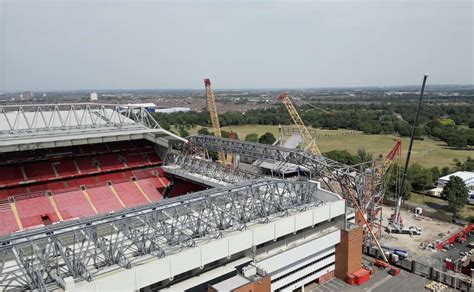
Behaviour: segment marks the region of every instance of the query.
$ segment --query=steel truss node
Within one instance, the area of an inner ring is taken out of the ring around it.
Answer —
[[[321,206],[325,202],[318,197],[318,185],[305,181],[298,182],[270,179],[262,179],[243,183],[217,188],[169,199],[143,206],[82,220],[69,221],[32,230],[11,234],[0,238],[0,289],[27,289],[43,291],[64,286],[65,277],[90,281],[97,275],[111,268],[131,268],[134,264],[146,259],[145,255],[161,258],[185,248],[195,246],[198,242],[207,238],[220,238],[228,231],[245,229],[251,224],[268,222],[273,217],[283,216],[314,206]]]
[[[93,129],[111,127],[117,127],[121,128],[132,127],[144,127],[152,129],[157,129],[161,127],[145,108],[130,107],[117,105],[105,104],[83,103],[76,103],[74,104],[52,104],[30,105],[18,105],[0,106],[0,134],[18,135],[19,134],[33,134],[38,132],[51,131],[68,131],[78,129]]]
[[[200,159],[190,156],[171,153],[168,153],[164,161],[164,166],[178,166],[181,170],[192,174],[194,173],[228,183],[232,184],[262,178],[262,175],[229,167],[223,166],[222,164],[214,163],[208,160]]]
[[[313,155],[302,150],[291,149],[282,147],[216,137],[203,135],[195,135],[188,137],[189,143],[183,146],[184,153],[201,153],[205,151],[220,151],[227,153],[239,154],[241,157],[245,157],[256,160],[266,160],[271,162],[278,161],[295,164],[310,171],[312,178],[321,180],[331,191],[341,193],[348,203],[352,203],[352,198],[355,198],[363,211],[369,216],[367,219],[375,228],[379,228],[382,218],[381,205],[384,193],[384,189],[383,184],[374,182],[375,176],[376,164],[375,160],[353,166],[349,166],[319,155]]]

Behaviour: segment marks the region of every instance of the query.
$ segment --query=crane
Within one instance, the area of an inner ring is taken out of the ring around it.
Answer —
[[[213,131],[215,136],[220,138],[221,136],[221,131],[218,117],[216,104],[214,94],[211,88],[211,84],[210,79],[206,78],[204,81],[206,91],[207,101],[207,107],[210,113],[212,128],[213,126]],[[218,157],[219,161],[221,164],[225,164],[226,160],[223,152],[218,152]]]
[[[389,227],[390,230],[401,233],[410,233],[410,234],[414,231],[419,233],[422,230],[415,226],[416,230],[404,229],[402,226],[400,212],[402,200],[405,195],[404,192],[404,187],[407,175],[410,158],[416,130],[419,116],[421,110],[423,97],[428,76],[429,75],[424,75],[421,89],[414,120],[410,137],[409,145],[404,167],[402,179],[400,187],[398,193],[398,197],[395,212],[392,216],[392,221]]]
[[[287,109],[293,121],[297,127],[301,134],[304,143],[309,151],[310,152],[315,155],[321,155],[321,153],[313,138],[303,122],[292,102],[287,92],[280,94],[279,98],[283,103]]]
[[[232,153],[227,153],[226,160],[227,167],[228,166],[232,166],[233,164],[233,157]],[[229,128],[230,132],[230,137],[228,137],[232,140],[234,140],[235,136],[234,132]]]
[[[383,180],[387,175],[390,168],[394,161],[396,156],[401,156],[401,147],[402,143],[400,139],[397,139],[395,146],[391,149],[389,153],[384,157],[382,161],[375,166],[374,175],[374,179],[368,183],[371,184],[366,187],[367,191],[364,196],[364,203],[363,203],[366,207],[367,216],[372,226],[375,236],[379,238],[382,232],[382,227],[381,223],[382,219],[381,215],[383,195],[381,196],[374,196],[373,192],[384,192],[385,186],[383,185],[387,182]]]

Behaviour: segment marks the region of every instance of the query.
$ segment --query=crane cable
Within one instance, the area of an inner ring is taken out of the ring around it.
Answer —
[[[321,111],[325,113],[330,113],[330,112],[320,107],[316,106],[313,104],[309,103],[305,101],[300,98],[296,97],[293,96],[292,98],[297,100],[304,104],[312,107]]]

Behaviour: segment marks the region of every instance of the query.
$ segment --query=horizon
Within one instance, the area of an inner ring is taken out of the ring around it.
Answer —
[[[213,87],[213,91],[237,91],[254,90],[259,91],[268,90],[272,91],[281,90],[327,90],[332,89],[336,90],[351,89],[386,89],[409,88],[415,90],[421,88],[421,82],[419,85],[413,84],[400,85],[360,86],[339,86],[317,87],[292,87],[268,88],[264,87],[244,88],[227,88]],[[101,89],[97,88],[71,89],[46,90],[36,89],[13,90],[11,91],[0,92],[0,94],[11,94],[29,92],[40,93],[50,93],[73,92],[102,92],[125,91],[201,91],[205,90],[204,87],[196,87],[194,88],[105,88]],[[441,87],[466,87],[474,89],[474,83],[470,84],[431,84],[427,83],[426,91],[430,91],[430,87],[440,88]]]

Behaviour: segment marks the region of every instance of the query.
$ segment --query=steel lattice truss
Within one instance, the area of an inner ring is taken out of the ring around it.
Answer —
[[[189,142],[183,149],[185,153],[201,153],[205,151],[222,151],[225,153],[233,153],[256,160],[279,161],[295,164],[303,168],[310,170],[312,177],[319,179],[333,192],[341,192],[350,204],[351,197],[355,197],[363,210],[369,216],[368,220],[373,224],[380,224],[382,219],[382,213],[372,211],[381,209],[381,204],[384,193],[383,187],[379,184],[374,184],[375,170],[375,162],[373,161],[352,166],[346,165],[322,156],[312,155],[304,151],[263,144],[202,135],[195,135],[188,137]]]
[[[90,219],[71,221],[10,235],[0,238],[0,289],[36,289],[41,291],[64,286],[64,278],[71,277],[75,279],[90,281],[97,275],[115,267],[127,269],[151,256],[161,258],[187,247],[195,246],[200,240],[220,237],[228,231],[245,229],[251,224],[268,222],[272,217],[283,216],[325,203],[317,197],[317,185],[308,181],[297,182],[269,179],[264,179],[212,189],[106,215],[101,215]]]
[[[148,111],[144,108],[131,107],[107,104],[79,103],[74,104],[55,104],[33,105],[22,105],[0,106],[0,134],[11,134],[15,135],[19,134],[49,131],[68,131],[78,129],[93,129],[109,127],[144,127],[154,129],[160,128],[159,124],[154,119]]]
[[[189,173],[194,173],[228,183],[232,184],[257,179],[262,177],[262,175],[229,167],[224,166],[220,164],[186,155],[175,154],[173,153],[168,153],[163,164],[169,166],[177,166],[181,169]]]

